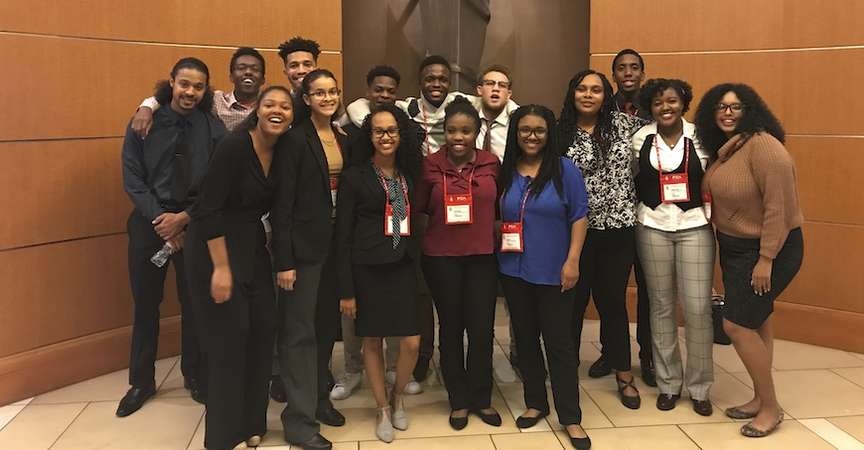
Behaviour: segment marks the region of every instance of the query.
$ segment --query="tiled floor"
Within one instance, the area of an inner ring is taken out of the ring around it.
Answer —
[[[737,431],[741,424],[726,418],[721,409],[747,401],[752,395],[751,382],[732,347],[715,346],[715,382],[711,395],[716,411],[712,417],[697,416],[683,400],[675,410],[663,413],[655,408],[656,391],[636,380],[644,401],[641,410],[629,411],[618,402],[612,377],[588,379],[587,368],[599,355],[597,321],[585,323],[580,367],[583,423],[597,449],[784,449],[864,449],[864,355],[784,341],[777,341],[774,362],[776,384],[787,418],[777,433],[763,440],[741,438]],[[177,357],[157,362],[158,395],[134,415],[119,420],[113,413],[126,388],[126,370],[106,375],[0,408],[0,449],[55,450],[100,449],[182,450],[203,448],[203,407],[190,399],[183,386]],[[397,440],[389,445],[377,441],[374,434],[374,400],[365,386],[347,400],[335,403],[347,418],[346,426],[338,428],[323,427],[323,434],[336,443],[335,450],[436,450],[478,450],[555,449],[570,448],[569,441],[552,415],[532,429],[521,431],[515,427],[514,418],[524,411],[522,388],[507,359],[509,336],[504,309],[499,308],[496,324],[495,371],[496,385],[492,403],[502,414],[505,423],[499,428],[488,427],[475,418],[461,432],[454,432],[447,423],[448,403],[437,366],[425,385],[425,393],[407,399],[412,428],[397,434]],[[261,446],[271,450],[290,448],[281,437],[280,404],[270,403],[268,433]],[[343,359],[340,343],[334,352],[334,372],[341,372]]]

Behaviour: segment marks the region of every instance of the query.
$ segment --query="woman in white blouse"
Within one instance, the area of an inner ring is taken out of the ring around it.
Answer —
[[[714,237],[709,223],[710,199],[702,199],[701,181],[710,158],[696,138],[694,125],[682,119],[692,99],[692,89],[688,83],[675,79],[655,79],[647,81],[640,93],[640,105],[651,112],[654,122],[640,129],[633,137],[632,143],[636,190],[638,202],[636,211],[638,255],[644,268],[650,300],[652,338],[659,395],[656,407],[661,410],[672,410],[680,398],[684,386],[688,392],[695,412],[706,417],[713,413],[708,393],[713,382],[711,292],[715,251]],[[682,364],[677,335],[676,299],[681,301],[685,320],[687,355],[686,372]]]

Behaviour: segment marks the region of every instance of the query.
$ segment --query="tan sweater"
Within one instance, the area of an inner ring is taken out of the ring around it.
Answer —
[[[719,232],[736,237],[760,239],[760,255],[774,259],[786,241],[789,231],[801,226],[803,219],[800,209],[797,188],[797,178],[793,161],[782,143],[768,133],[760,132],[747,139],[741,134],[732,137],[718,152],[718,159],[708,168],[703,181],[703,192],[710,191],[712,198],[712,219]]]

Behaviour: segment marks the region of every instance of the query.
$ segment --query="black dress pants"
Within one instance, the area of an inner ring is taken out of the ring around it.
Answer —
[[[230,449],[254,435],[263,436],[267,430],[267,413],[272,355],[278,316],[271,275],[271,262],[262,242],[254,262],[251,279],[245,281],[234,278],[230,300],[220,304],[215,303],[210,296],[210,285],[212,266],[205,242],[189,248],[187,257],[193,276],[191,285],[193,298],[203,325],[202,335],[208,357],[209,389],[205,421],[205,447],[209,450]]]
[[[582,416],[579,401],[578,369],[579,365],[578,349],[570,329],[574,305],[573,289],[561,293],[561,286],[539,285],[501,274],[501,281],[510,311],[518,354],[518,367],[522,375],[526,407],[548,412],[549,408],[545,384],[546,372],[540,345],[540,337],[542,336],[549,368],[552,392],[559,420],[563,426],[581,423]]]
[[[650,313],[650,300],[648,296],[647,287],[643,270],[638,255],[634,259],[633,267],[634,271],[637,290],[637,335],[636,339],[639,346],[639,359],[643,362],[647,361],[649,362],[653,361],[653,350],[651,338]],[[601,318],[600,335],[601,353],[605,347],[607,339],[606,332],[607,326]]]
[[[589,228],[580,258],[580,277],[575,287],[575,300],[572,323],[573,339],[577,346],[581,341],[581,332],[588,301],[592,298],[599,313],[602,326],[605,330],[605,341],[603,345],[603,356],[614,370],[627,371],[631,370],[630,353],[629,326],[626,308],[626,288],[635,253],[635,234],[633,226],[626,228],[599,230]]]
[[[164,241],[157,235],[150,221],[135,209],[130,215],[127,222],[128,244],[128,264],[130,281],[134,305],[134,317],[129,369],[129,384],[135,387],[149,387],[155,385],[155,361],[157,353],[160,319],[159,307],[163,298],[164,284],[168,269],[168,264],[160,268],[150,262],[150,258],[164,245]],[[197,378],[202,385],[205,381],[203,358],[198,339],[194,312],[189,300],[189,291],[183,252],[178,252],[171,256],[171,263],[175,268],[177,295],[181,308],[181,370],[184,378]]]
[[[483,409],[491,407],[493,334],[497,287],[497,264],[494,254],[463,256],[422,256],[422,268],[438,313],[439,323],[439,345],[441,370],[448,393],[451,409]],[[468,335],[468,353],[466,362],[463,340],[466,330]]]
[[[338,269],[336,261],[335,245],[331,245],[331,251],[327,258],[322,269],[318,289],[315,316],[315,326],[317,357],[317,410],[324,410],[332,407],[329,394],[335,382],[330,367],[333,348],[336,341],[341,323],[341,314],[339,310],[339,298],[337,273]]]

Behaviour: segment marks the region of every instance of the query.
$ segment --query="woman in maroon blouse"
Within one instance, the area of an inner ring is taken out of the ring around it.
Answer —
[[[439,324],[440,363],[451,406],[450,425],[458,431],[467,425],[469,412],[477,415],[486,423],[493,426],[501,426],[501,417],[491,406],[493,331],[497,284],[497,266],[494,254],[494,229],[497,173],[500,165],[495,154],[474,148],[480,124],[479,114],[466,99],[459,97],[446,107],[444,124],[446,144],[442,150],[426,157],[417,196],[418,212],[429,214],[429,220],[423,243],[422,268],[438,312]],[[466,367],[464,355],[463,336],[468,331],[468,358]]]

